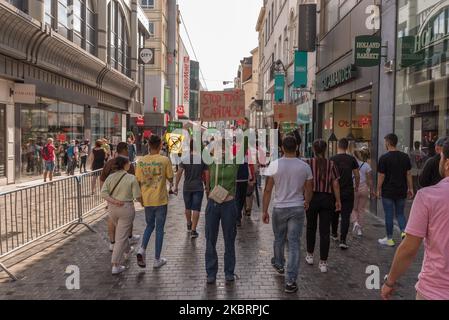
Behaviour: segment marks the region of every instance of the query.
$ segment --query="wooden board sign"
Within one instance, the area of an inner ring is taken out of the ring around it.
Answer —
[[[220,121],[239,120],[245,117],[245,93],[241,90],[235,90],[233,91],[204,91],[200,92],[200,99],[201,121],[208,122]]]
[[[289,104],[275,104],[274,107],[274,121],[280,124],[281,123],[285,122],[292,123],[296,123],[297,119],[297,109],[295,105]]]

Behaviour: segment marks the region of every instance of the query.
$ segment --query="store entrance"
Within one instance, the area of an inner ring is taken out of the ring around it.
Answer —
[[[333,156],[337,152],[336,147],[336,143],[333,138],[339,139],[346,138],[351,141],[351,153],[356,149],[367,148],[372,151],[372,89],[370,88],[365,90],[348,94],[326,103],[321,106],[320,111],[323,125],[322,132],[322,138],[329,142],[329,156]]]

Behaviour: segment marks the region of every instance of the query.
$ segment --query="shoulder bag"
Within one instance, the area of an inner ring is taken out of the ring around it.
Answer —
[[[120,183],[127,174],[126,172],[125,172],[118,181],[112,190],[111,190],[110,194],[111,198],[113,194],[116,189],[119,185]]]
[[[219,166],[220,165],[216,164],[215,177],[215,185],[214,189],[210,192],[209,198],[216,202],[216,203],[220,204],[224,203],[224,202],[229,195],[229,193],[226,189],[219,185],[218,184],[218,176]],[[223,181],[223,176],[222,178]],[[222,174],[223,175],[223,171]]]

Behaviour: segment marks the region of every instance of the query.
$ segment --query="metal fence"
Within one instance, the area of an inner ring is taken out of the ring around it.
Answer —
[[[100,183],[99,178],[101,170],[66,178],[51,182],[8,192],[0,193],[0,259],[43,237],[66,227],[65,233],[70,232],[79,225],[87,227],[90,231],[96,232],[82,219],[104,204],[104,200],[100,197]],[[2,268],[12,279],[18,280],[4,265],[0,263],[0,272]]]

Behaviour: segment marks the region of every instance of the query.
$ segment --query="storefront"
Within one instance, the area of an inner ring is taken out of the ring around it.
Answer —
[[[397,58],[395,124],[395,131],[400,138],[400,146],[403,151],[408,153],[412,150],[415,143],[419,142],[422,151],[427,155],[432,155],[435,151],[435,142],[440,137],[449,136],[449,4],[449,0],[439,1],[427,1],[409,0],[398,7],[398,18],[397,41],[398,45]]]
[[[303,139],[301,147],[301,154],[305,157],[312,157],[313,131],[312,117],[313,111],[313,101],[309,101],[304,103],[297,106],[297,121],[298,129],[300,134]]]
[[[379,66],[372,66],[356,67],[354,50],[357,36],[371,36],[379,34],[379,27],[370,26],[367,22],[369,17],[367,8],[377,7],[374,1],[364,0],[353,4],[351,8],[326,6],[322,8],[320,15],[321,31],[317,53],[317,92],[316,96],[317,102],[317,107],[314,114],[316,120],[315,138],[321,138],[327,141],[329,146],[328,155],[332,157],[337,151],[337,141],[345,137],[351,142],[350,146],[351,150],[365,148],[369,148],[371,155],[371,162],[375,166],[378,153],[377,143],[378,139],[377,115],[378,117]],[[331,16],[339,18],[329,25],[329,20]],[[335,15],[335,9],[340,13]]]
[[[98,108],[92,108],[87,105],[80,105],[42,97],[36,97],[36,104],[16,104],[16,110],[20,110],[20,145],[16,146],[16,154],[20,154],[20,164],[16,162],[16,177],[21,178],[39,176],[43,173],[43,163],[41,157],[41,151],[49,137],[54,139],[58,155],[57,171],[63,170],[64,166],[64,157],[61,151],[65,150],[70,142],[74,140],[80,142],[88,139],[92,143],[98,139],[103,138],[107,138],[113,145],[117,145],[122,139],[122,113],[110,111]]]

